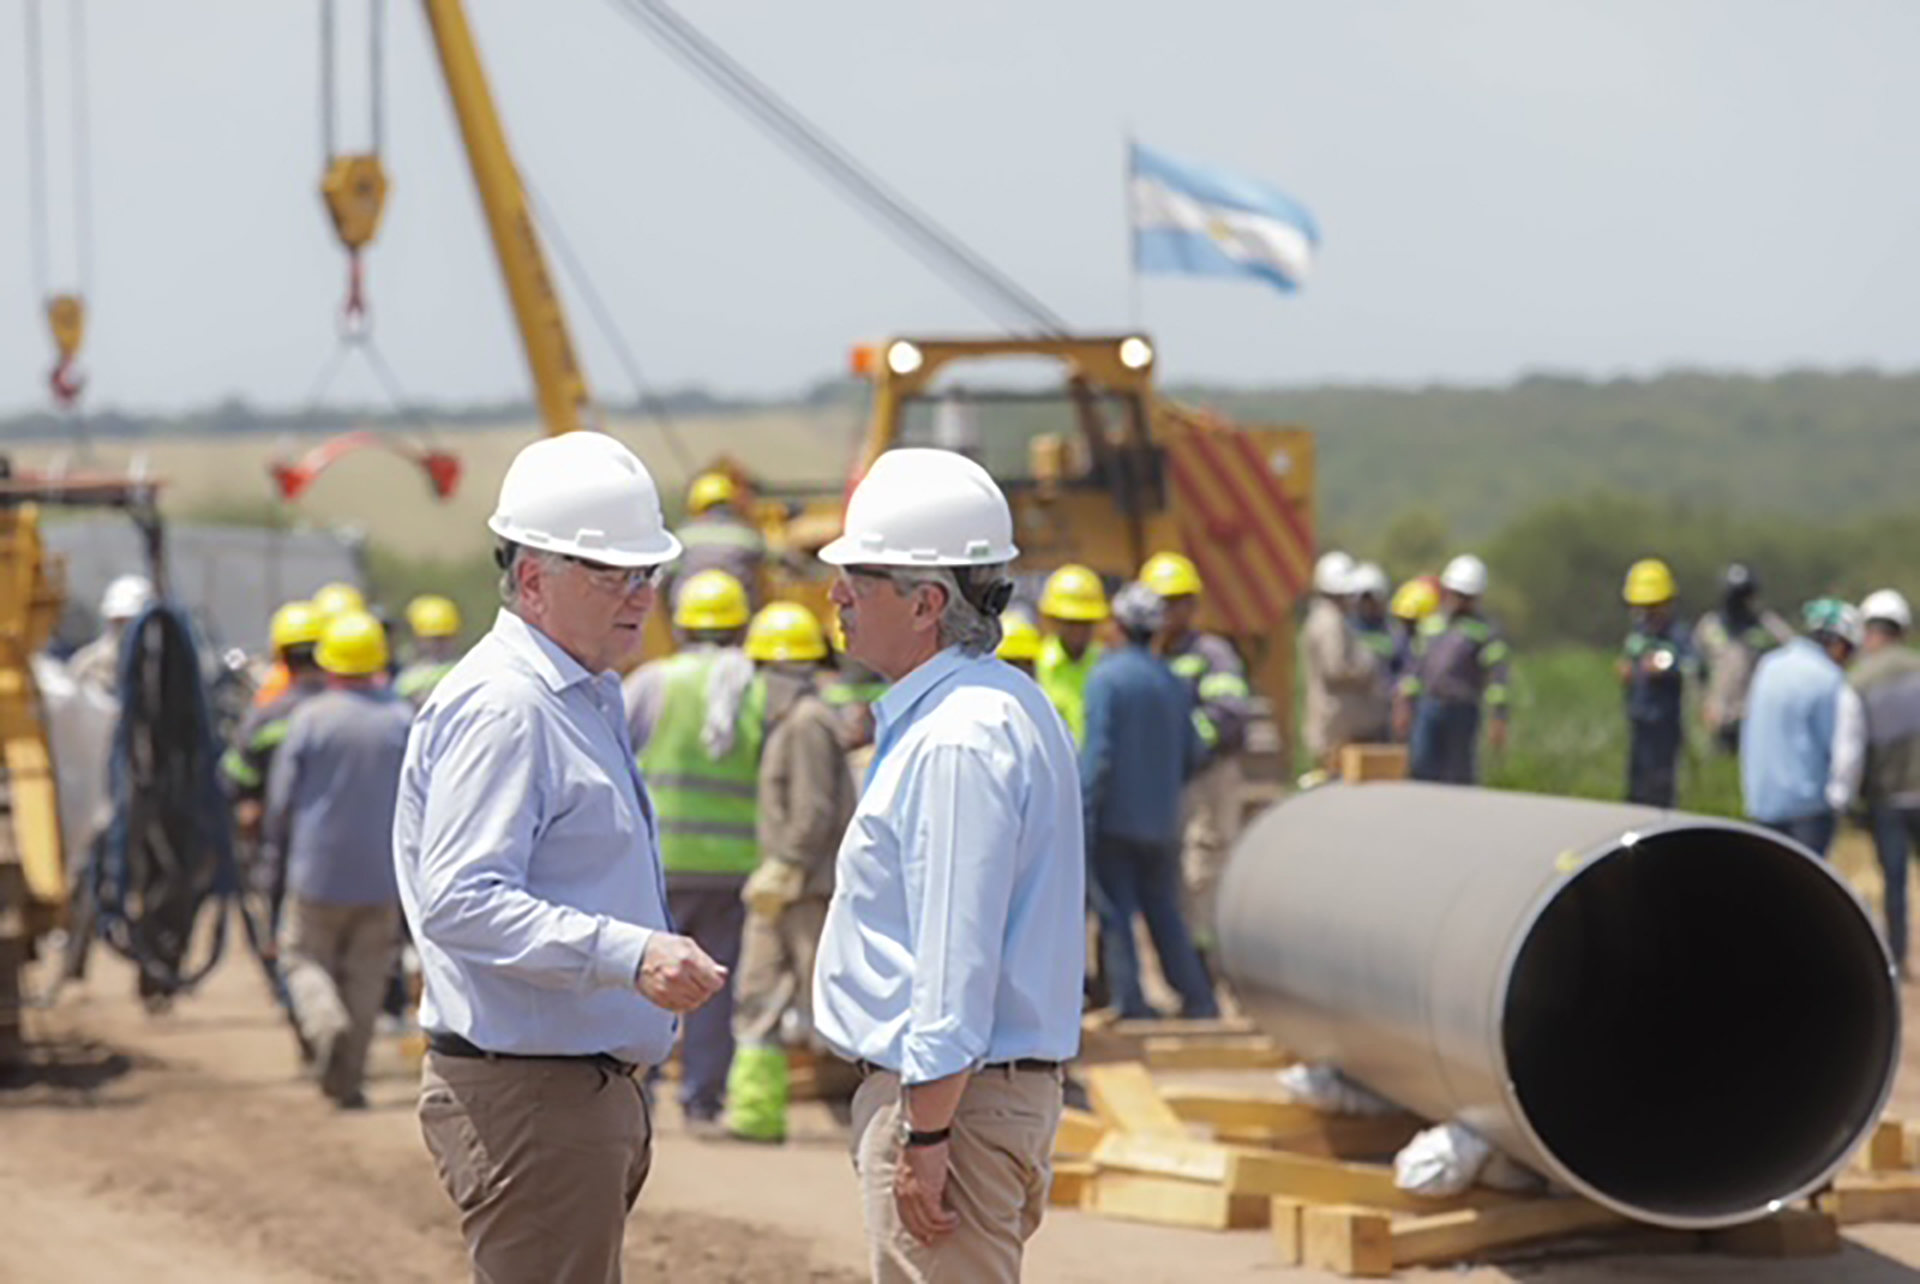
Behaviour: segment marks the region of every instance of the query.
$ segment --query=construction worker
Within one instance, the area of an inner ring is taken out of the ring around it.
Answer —
[[[1451,560],[1441,575],[1442,602],[1438,611],[1422,622],[1409,669],[1401,682],[1395,708],[1395,734],[1409,742],[1409,774],[1416,780],[1463,784],[1477,784],[1479,732],[1485,709],[1489,744],[1497,752],[1504,748],[1508,729],[1510,648],[1494,626],[1481,615],[1480,602],[1489,582],[1486,565],[1476,556],[1465,553]]]
[[[998,657],[1030,677],[1036,676],[1036,668],[1043,646],[1042,635],[1033,621],[1021,611],[1009,610],[1001,616],[1002,639],[996,653]]]
[[[1155,647],[1161,657],[1188,688],[1194,704],[1194,723],[1206,750],[1205,762],[1184,790],[1181,862],[1189,930],[1208,970],[1216,945],[1214,905],[1215,892],[1229,852],[1241,829],[1244,779],[1242,759],[1252,712],[1252,695],[1242,658],[1228,639],[1196,627],[1205,587],[1196,565],[1182,553],[1163,551],[1152,555],[1140,569],[1139,580],[1162,598],[1165,618]]]
[[[87,684],[108,695],[117,695],[119,688],[122,645],[125,634],[132,622],[154,604],[156,597],[152,583],[144,575],[128,574],[114,578],[103,593],[99,609],[103,624],[100,635],[76,652],[68,663],[69,673],[76,682]]]
[[[766,726],[767,686],[742,648],[750,616],[745,588],[728,572],[709,568],[683,582],[672,621],[685,646],[678,654],[642,667],[627,680],[625,694],[630,728],[641,768],[653,792],[671,920],[721,966],[733,971],[739,960],[746,915],[741,892],[759,860],[756,795]],[[679,1096],[688,1129],[698,1135],[721,1136],[725,1091],[734,1050],[732,988],[725,987],[685,1023]]]
[[[1737,752],[1747,690],[1760,657],[1794,638],[1789,624],[1758,602],[1760,584],[1757,575],[1742,563],[1729,564],[1723,575],[1723,598],[1718,608],[1702,616],[1694,630],[1693,651],[1704,671],[1705,687],[1701,712],[1704,723],[1717,744],[1727,753]]]
[[[819,620],[802,605],[777,601],[759,611],[749,628],[745,649],[766,684],[766,730],[757,789],[759,862],[742,892],[747,914],[735,986],[734,1055],[726,1089],[728,1131],[737,1138],[778,1143],[786,1137],[789,1084],[786,1044],[812,1039],[812,981],[817,948],[834,884],[834,859],[854,810],[855,789],[837,714],[820,696],[815,679],[830,654]]]
[[[1305,694],[1303,741],[1317,769],[1329,776],[1338,776],[1340,750],[1359,739],[1373,702],[1372,695],[1381,680],[1379,665],[1374,655],[1362,644],[1350,615],[1356,565],[1350,556],[1335,549],[1320,557],[1314,570],[1314,597],[1301,630]]]
[[[1084,735],[1084,692],[1087,682],[1104,649],[1095,640],[1098,625],[1110,615],[1105,589],[1098,574],[1083,565],[1069,564],[1058,568],[1046,581],[1038,607],[1049,630],[1035,665],[1036,679],[1065,721],[1077,744]]]
[[[1165,622],[1165,600],[1148,585],[1136,581],[1123,587],[1113,601],[1114,617],[1126,641],[1093,672],[1086,689],[1086,736],[1081,749],[1081,781],[1092,878],[1098,889],[1104,976],[1123,1020],[1157,1017],[1142,990],[1134,920],[1144,918],[1164,975],[1180,996],[1182,1018],[1217,1017],[1219,1006],[1182,912],[1181,807],[1183,787],[1199,771],[1207,752],[1195,724],[1195,699],[1186,685],[1151,649]]]
[[[1859,696],[1861,721],[1856,728],[1843,721],[1838,734],[1853,745],[1844,757],[1862,761],[1861,788],[1885,884],[1883,903],[1888,944],[1903,977],[1907,974],[1909,857],[1913,845],[1920,844],[1920,655],[1907,643],[1912,631],[1912,613],[1907,599],[1896,590],[1884,589],[1870,594],[1859,606],[1865,626],[1861,658],[1848,675],[1849,684]]]
[[[393,837],[403,910],[421,959],[424,987],[418,1019],[428,1039],[418,1108],[423,1137],[460,1218],[476,1284],[509,1280],[596,1284],[619,1279],[625,1221],[652,1167],[652,1127],[636,1073],[667,1059],[679,1014],[695,1009],[723,985],[727,972],[668,926],[654,809],[633,758],[615,670],[637,659],[658,568],[678,555],[646,466],[614,437],[576,431],[530,443],[508,467],[492,519],[504,610],[420,709],[408,742]]]
[[[316,591],[311,599],[313,605],[328,619],[352,611],[367,611],[368,605],[363,594],[356,586],[340,581],[335,581],[324,585]]]
[[[269,623],[270,641],[278,665],[288,674],[285,686],[271,702],[251,709],[220,762],[220,777],[234,808],[235,827],[248,886],[266,899],[270,918],[276,925],[284,889],[278,878],[285,865],[270,845],[261,846],[261,818],[274,757],[288,735],[291,717],[300,706],[324,689],[327,682],[314,654],[326,621],[310,602],[290,602],[277,609]]]
[[[385,631],[370,613],[347,611],[328,622],[315,651],[327,685],[294,711],[270,774],[263,826],[269,848],[284,862],[285,903],[279,953],[290,1005],[323,1093],[343,1110],[365,1108],[364,1071],[376,1019],[400,948],[400,915],[392,852],[393,823],[400,776],[413,710],[384,684],[389,655]]]
[[[463,623],[458,608],[448,597],[421,594],[408,603],[405,614],[413,642],[412,656],[399,673],[395,685],[398,694],[418,707],[452,668],[459,656],[459,637]]]
[[[841,569],[831,588],[852,656],[893,683],[876,707],[879,749],[842,848],[815,975],[815,1020],[825,1041],[866,1075],[852,1102],[853,1149],[862,1192],[873,1279],[884,1284],[931,1279],[994,1284],[1019,1280],[1023,1249],[1045,1213],[1053,1140],[1062,1109],[1063,1063],[1078,1053],[1085,953],[1085,853],[1074,743],[1041,689],[994,658],[1016,550],[1010,508],[988,472],[962,455],[906,448],[881,454],[849,499],[844,534],[821,551],[822,560]]]
[[[1689,635],[1675,616],[1676,583],[1668,565],[1659,559],[1649,558],[1633,563],[1626,575],[1622,595],[1632,614],[1632,624],[1616,667],[1624,692],[1629,731],[1629,750],[1626,797],[1629,802],[1670,809],[1676,805],[1678,764],[1684,738],[1682,711],[1686,676],[1693,667]]]
[[[709,471],[693,479],[686,500],[687,521],[676,532],[685,550],[667,585],[669,603],[677,605],[679,588],[704,570],[715,569],[728,573],[745,588],[751,610],[761,603],[766,549],[763,535],[740,512],[740,490],[734,478],[723,472]]]
[[[1845,730],[1864,721],[1859,693],[1846,683],[1845,668],[1864,639],[1859,609],[1838,599],[1822,598],[1809,602],[1803,610],[1804,635],[1761,657],[1747,691],[1740,743],[1742,790],[1747,817],[1797,841],[1824,858],[1837,828],[1838,814],[1851,800],[1860,765],[1856,739]]]
[[[1350,580],[1351,627],[1360,646],[1372,659],[1372,677],[1358,704],[1353,730],[1353,743],[1378,744],[1391,740],[1391,710],[1400,649],[1399,637],[1388,611],[1391,584],[1382,567],[1372,562],[1357,564]]]
[[[1393,596],[1389,606],[1396,642],[1392,665],[1392,675],[1396,690],[1411,663],[1413,645],[1422,622],[1439,608],[1442,593],[1436,576],[1420,576],[1402,583]]]
[[[323,627],[326,621],[347,610],[365,610],[366,604],[359,590],[348,584],[336,581],[325,585],[304,603],[319,613],[314,637],[317,642],[318,627]],[[294,683],[294,675],[283,659],[277,656],[256,688],[253,697],[253,707],[259,709],[276,703]]]

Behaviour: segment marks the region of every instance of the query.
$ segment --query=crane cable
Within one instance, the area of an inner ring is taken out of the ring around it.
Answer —
[[[662,0],[608,0],[618,12],[643,29],[680,62],[703,78],[789,151],[824,176],[839,193],[881,225],[921,261],[989,311],[1016,319],[1010,330],[1024,327],[1044,337],[1063,337],[1070,329],[1062,317],[892,188]]]
[[[72,164],[75,274],[76,289],[55,292],[53,287],[51,189],[48,166],[48,121],[44,31],[40,0],[27,0],[24,7],[29,175],[30,240],[35,286],[43,303],[57,358],[48,376],[49,389],[60,408],[74,412],[86,382],[76,368],[86,326],[86,296],[90,293],[93,239],[88,59],[84,0],[69,0],[70,111],[73,134]]]
[[[385,139],[385,0],[369,0],[369,93],[368,114],[369,150],[343,153],[338,146],[337,22],[335,0],[323,0],[320,8],[322,196],[336,235],[347,255],[348,282],[337,328],[337,339],[310,388],[306,403],[312,408],[324,399],[350,356],[358,352],[373,374],[394,413],[423,437],[431,437],[415,403],[409,398],[374,337],[365,279],[364,254],[378,232],[389,187],[382,159]],[[461,471],[456,457],[428,442],[413,448],[394,448],[423,471],[436,498],[449,498]],[[268,467],[283,500],[292,501],[324,465],[280,459]],[[322,460],[338,453],[323,445],[317,455]]]

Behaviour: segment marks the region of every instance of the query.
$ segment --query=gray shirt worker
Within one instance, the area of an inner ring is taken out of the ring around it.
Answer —
[[[287,889],[292,896],[333,904],[356,905],[391,904],[397,897],[391,843],[401,769],[413,708],[388,691],[377,689],[333,689],[316,694],[296,709],[269,776],[264,829],[270,843],[287,860]]]

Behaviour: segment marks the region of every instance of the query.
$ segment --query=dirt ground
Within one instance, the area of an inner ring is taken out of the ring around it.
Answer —
[[[231,959],[197,994],[163,1017],[148,1017],[131,999],[131,974],[109,965],[32,1022],[46,1062],[28,1081],[0,1090],[0,1284],[316,1284],[320,1281],[449,1282],[466,1278],[454,1216],[434,1178],[413,1118],[413,1083],[391,1039],[378,1048],[372,1111],[339,1115],[294,1073],[293,1048],[255,972]],[[861,1231],[843,1130],[822,1107],[802,1107],[795,1142],[779,1150],[695,1141],[669,1116],[661,1124],[653,1179],[628,1227],[627,1278],[692,1284],[855,1281],[863,1278]],[[1122,1224],[1055,1209],[1032,1247],[1027,1279],[1067,1283],[1322,1280],[1320,1274],[1274,1268],[1265,1232],[1217,1234]],[[1588,1256],[1443,1274],[1464,1284],[1503,1280],[1606,1284],[1628,1281],[1834,1281],[1850,1284],[1920,1283],[1920,1227],[1874,1227],[1853,1232],[1843,1256],[1811,1262],[1763,1264],[1711,1257]],[[1920,1054],[1911,1038],[1895,1106],[1920,1117]],[[1909,1031],[1920,1004],[1909,989]]]

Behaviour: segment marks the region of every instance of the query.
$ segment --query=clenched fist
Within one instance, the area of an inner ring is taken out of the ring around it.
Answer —
[[[656,931],[649,940],[644,952],[636,979],[636,987],[642,995],[660,1007],[676,1013],[691,1012],[719,991],[726,982],[728,970],[710,957],[689,937]]]

